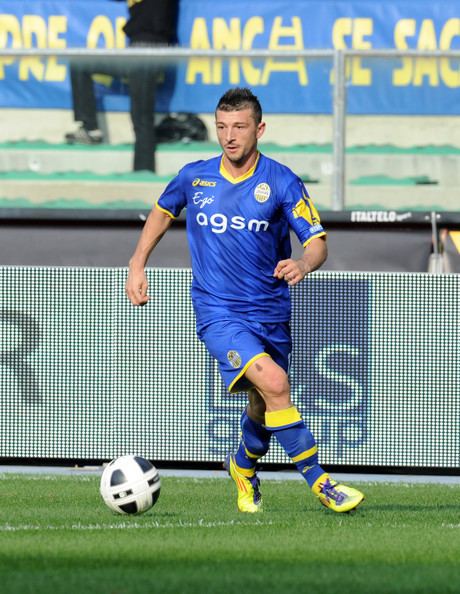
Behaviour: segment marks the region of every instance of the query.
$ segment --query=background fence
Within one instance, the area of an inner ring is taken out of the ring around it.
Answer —
[[[129,208],[148,208],[170,179],[184,163],[215,154],[216,142],[157,147],[156,175],[131,175],[132,127],[129,117],[129,93],[125,78],[104,75],[104,65],[146,63],[161,64],[162,76],[155,108],[158,114],[190,111],[200,115],[208,127],[210,140],[214,140],[213,111],[218,98],[230,86],[250,86],[261,99],[268,124],[261,150],[291,167],[303,178],[320,210],[384,210],[457,211],[460,184],[459,165],[460,12],[457,0],[407,2],[402,4],[394,0],[322,2],[317,0],[260,0],[217,3],[213,0],[180,0],[177,27],[178,47],[158,49],[129,49],[122,28],[128,15],[126,3],[103,0],[20,0],[13,2],[0,2],[0,208],[46,208],[51,216],[53,210],[65,208],[118,210]],[[98,147],[68,146],[63,139],[73,126],[69,65],[79,61],[94,69],[99,121],[106,142]]]
[[[175,72],[174,79],[187,80],[186,70],[195,62],[206,61],[211,69],[213,64],[223,64],[226,69],[255,61],[265,65],[281,60],[285,64],[299,65],[319,73],[322,83],[319,87],[323,102],[321,109],[312,106],[310,96],[299,95],[295,104],[296,113],[332,113],[332,151],[329,159],[323,155],[322,160],[311,173],[316,176],[322,171],[329,179],[328,207],[336,212],[347,208],[346,189],[347,180],[346,165],[346,140],[347,96],[351,95],[354,113],[367,113],[363,105],[377,103],[370,111],[385,114],[426,114],[433,100],[437,106],[441,103],[451,107],[433,113],[455,115],[460,106],[452,93],[457,92],[460,85],[460,50],[437,51],[403,50],[261,50],[199,50],[188,48],[170,48],[118,50],[96,49],[15,49],[7,48],[0,51],[6,64],[14,64],[17,58],[19,73],[21,61],[58,60],[69,60],[74,64],[94,65],[94,72],[104,71],[104,67],[123,64],[127,70],[136,64],[148,62]],[[412,72],[418,63],[425,63],[420,82],[432,72],[446,71],[451,74],[449,83],[423,89],[414,86],[402,89],[394,84],[395,72],[406,69]],[[182,86],[185,97],[181,110],[198,112],[200,107],[213,111],[218,93],[213,91],[214,102],[211,108],[208,102],[203,105],[202,86],[198,84]],[[449,189],[457,184],[457,174],[450,168],[442,182],[447,186],[444,190],[444,198],[448,207],[444,208],[441,202],[435,205],[435,209],[456,210],[455,201],[449,196]],[[375,69],[365,69],[374,85],[351,85],[354,64],[364,62]],[[286,89],[280,80],[272,86],[273,95],[290,97],[302,88],[291,84]],[[413,181],[422,185],[438,185],[438,180],[419,174]],[[404,167],[393,163],[393,172],[404,174]],[[458,150],[450,146],[451,154],[446,158],[458,158]],[[286,112],[292,112],[293,106],[288,103],[279,108]],[[319,181],[307,176],[306,183]],[[173,94],[181,94],[176,87]],[[360,188],[354,188],[354,193],[359,193]],[[129,105],[119,104],[118,109]],[[33,105],[33,97],[27,100]],[[15,97],[14,86],[11,95]],[[65,71],[67,66],[60,64]],[[69,94],[68,88],[63,91]]]

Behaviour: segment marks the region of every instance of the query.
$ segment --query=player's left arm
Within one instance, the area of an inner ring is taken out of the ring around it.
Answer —
[[[326,235],[311,239],[304,249],[302,257],[299,260],[289,259],[279,261],[276,266],[274,272],[274,276],[280,279],[284,279],[291,286],[295,285],[302,281],[306,275],[320,268],[327,258],[327,250]]]

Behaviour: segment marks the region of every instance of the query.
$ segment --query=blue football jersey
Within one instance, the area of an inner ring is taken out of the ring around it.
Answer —
[[[300,242],[305,246],[314,238],[325,235],[318,213],[310,199],[302,182],[289,168],[259,153],[257,161],[250,171],[238,178],[233,178],[223,167],[222,156],[187,164],[169,184],[157,202],[157,207],[175,219],[185,207],[187,231],[193,270],[192,296],[198,327],[218,319],[228,319],[240,314],[246,319],[262,322],[287,321],[290,317],[290,295],[287,283],[274,277],[273,273],[278,261],[291,257],[290,228],[294,230]]]

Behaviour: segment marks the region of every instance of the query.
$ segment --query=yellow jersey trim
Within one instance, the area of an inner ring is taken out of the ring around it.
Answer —
[[[258,152],[256,160],[254,164],[246,173],[241,176],[234,178],[225,168],[223,162],[223,154],[222,156],[220,165],[219,170],[220,174],[228,181],[233,184],[236,184],[246,180],[253,175],[257,166],[260,156],[260,152]]]
[[[311,448],[310,449],[305,451],[298,455],[291,458],[294,463],[296,463],[307,459],[317,453],[318,449],[316,445]]]
[[[319,238],[323,236],[326,236],[326,232],[324,231],[320,233],[317,233],[319,234],[313,236],[307,240],[302,244],[304,246],[302,247],[307,247],[313,239]]]
[[[231,383],[228,389],[230,393],[231,392],[234,386],[244,374],[252,363],[256,361],[258,359],[265,356],[269,356],[268,353],[263,352],[256,355],[248,361],[240,372],[236,377]]]
[[[155,205],[160,211],[167,215],[171,218],[174,219],[176,218],[171,212],[164,208],[159,205],[158,202]]]
[[[450,230],[449,233],[450,237],[452,240],[458,252],[460,253],[460,231],[454,231]]]
[[[267,428],[272,429],[277,429],[289,426],[297,423],[301,421],[301,416],[296,406],[291,406],[291,407],[277,411],[265,412],[265,424]]]

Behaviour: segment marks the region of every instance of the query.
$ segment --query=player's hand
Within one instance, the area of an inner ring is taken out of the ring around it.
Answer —
[[[136,270],[130,268],[125,286],[125,291],[128,298],[133,305],[138,306],[143,306],[149,301],[148,290],[148,284],[146,275],[144,269]]]
[[[273,276],[279,279],[284,279],[288,285],[293,286],[299,283],[308,274],[309,270],[307,264],[302,260],[286,259],[288,260],[281,260],[275,268]]]

